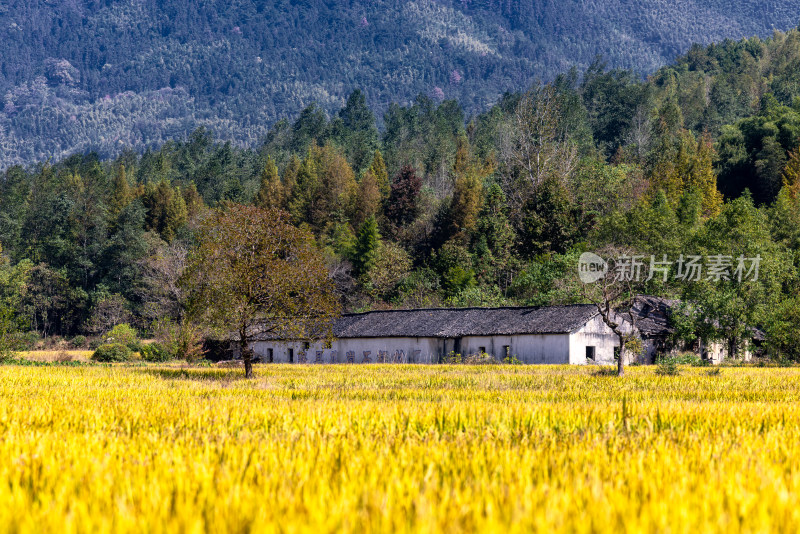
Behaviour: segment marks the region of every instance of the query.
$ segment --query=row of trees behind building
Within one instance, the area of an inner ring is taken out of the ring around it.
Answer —
[[[108,162],[88,153],[30,168],[10,167],[0,180],[0,308],[15,328],[47,337],[102,333],[122,321],[146,331],[157,318],[183,322],[187,296],[180,280],[202,219],[232,203],[284,210],[292,223],[311,232],[345,310],[410,307],[569,303],[581,301],[581,291],[571,282],[581,252],[610,245],[623,246],[649,255],[710,254],[762,256],[762,277],[751,285],[652,283],[647,291],[697,302],[697,322],[744,339],[752,326],[768,330],[774,353],[797,355],[800,324],[798,270],[800,260],[800,93],[787,83],[776,88],[770,74],[782,61],[775,53],[798,39],[795,31],[769,42],[749,41],[695,49],[644,83],[625,71],[607,71],[599,61],[580,76],[573,71],[522,93],[509,93],[486,113],[467,119],[455,100],[437,104],[422,95],[409,107],[391,106],[379,127],[360,90],[353,91],[345,107],[331,118],[311,104],[293,122],[279,121],[257,148],[247,149],[216,142],[205,129],[140,155],[129,151]],[[755,65],[751,57],[768,58]]]

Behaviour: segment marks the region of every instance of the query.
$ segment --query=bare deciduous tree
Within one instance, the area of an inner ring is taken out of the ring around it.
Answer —
[[[640,106],[632,119],[630,128],[625,137],[627,142],[635,147],[637,159],[642,163],[651,147],[653,134],[651,121],[648,110],[645,106]]]
[[[186,289],[179,283],[187,267],[189,248],[177,240],[159,247],[154,254],[144,259],[140,263],[143,273],[144,284],[139,293],[145,303],[144,313],[151,320],[157,320],[166,317],[179,322],[183,319],[184,309],[186,305]]]
[[[548,178],[555,177],[562,181],[573,172],[577,161],[577,147],[570,139],[562,120],[561,107],[557,91],[554,87],[537,85],[527,92],[521,99],[505,133],[507,137],[507,149],[503,155],[508,158],[507,163],[519,170],[530,185],[537,187]]]
[[[639,297],[641,279],[636,264],[636,254],[630,250],[617,247],[607,247],[600,251],[599,256],[607,259],[605,271],[595,282],[582,283],[581,287],[583,299],[595,305],[604,323],[612,330],[619,340],[619,354],[617,364],[617,376],[624,376],[625,356],[626,345],[632,336],[636,336],[636,323],[638,316],[634,309]]]

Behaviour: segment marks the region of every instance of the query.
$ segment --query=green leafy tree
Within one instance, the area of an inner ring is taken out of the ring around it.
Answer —
[[[17,331],[17,326],[14,317],[13,311],[9,308],[0,306],[0,363],[12,358],[13,357],[14,337]]]
[[[613,156],[623,143],[625,134],[631,129],[636,110],[646,102],[648,87],[640,81],[638,76],[631,71],[623,70],[606,71],[606,64],[597,57],[584,74],[580,89],[580,93],[587,112],[594,138],[601,150],[608,156]]]
[[[768,223],[764,213],[756,208],[750,196],[744,196],[725,205],[719,216],[709,221],[690,243],[689,248],[702,257],[717,256],[727,256],[731,264],[726,276],[717,277],[710,273],[700,274],[700,280],[687,281],[684,285],[683,300],[688,303],[688,310],[694,322],[696,332],[707,341],[725,341],[730,355],[735,356],[752,340],[756,327],[765,323],[781,299],[781,287],[792,277],[792,265],[790,256],[771,239]],[[739,257],[743,260],[739,274]]]
[[[190,292],[190,316],[211,331],[226,338],[234,332],[239,340],[246,378],[252,377],[252,341],[255,335],[270,334],[283,339],[318,339],[331,337],[332,321],[339,313],[339,304],[335,296],[333,283],[310,234],[291,225],[288,214],[275,209],[265,210],[256,207],[228,204],[206,219],[198,231],[198,246],[192,253],[183,281]]]
[[[795,199],[800,195],[800,147],[789,153],[788,160],[782,174],[783,186],[791,197]]]
[[[26,283],[21,298],[22,313],[30,320],[31,329],[37,332],[43,337],[69,333],[80,320],[80,316],[86,305],[87,295],[83,292],[73,287],[63,270],[55,270],[44,264],[39,264],[29,270]]]
[[[367,272],[369,287],[375,296],[386,300],[393,297],[400,283],[410,274],[412,267],[412,260],[409,254],[400,246],[391,242],[380,242],[375,259]]]
[[[767,353],[775,359],[788,359],[794,361],[800,361],[800,297],[795,296],[786,299],[779,303],[766,322]]]
[[[472,249],[476,259],[476,275],[479,281],[498,286],[503,290],[507,289],[514,277],[518,261],[514,252],[516,235],[507,215],[507,208],[503,191],[499,184],[494,183],[489,186],[485,192],[483,203],[472,237]]]

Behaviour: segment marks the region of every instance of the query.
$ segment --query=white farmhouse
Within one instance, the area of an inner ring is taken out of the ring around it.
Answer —
[[[614,364],[620,340],[603,321],[594,305],[570,305],[563,306],[400,310],[347,314],[339,318],[333,326],[334,341],[328,343],[277,339],[267,335],[257,336],[250,346],[261,361],[280,363],[438,363],[453,355],[467,356],[486,353],[498,359],[515,358],[525,364]]]

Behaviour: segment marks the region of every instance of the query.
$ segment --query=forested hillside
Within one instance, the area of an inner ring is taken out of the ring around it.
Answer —
[[[644,83],[629,71],[608,69],[596,61],[584,73],[573,69],[549,83],[506,95],[486,112],[470,117],[456,100],[439,101],[422,94],[409,104],[391,104],[383,117],[383,133],[363,93],[356,89],[333,115],[314,105],[299,110],[295,121],[278,121],[255,148],[238,148],[203,128],[140,155],[132,149],[108,160],[91,153],[7,170],[0,180],[0,340],[17,330],[39,336],[100,334],[122,321],[148,331],[157,324],[183,325],[187,295],[180,281],[198,221],[230,202],[286,210],[294,223],[311,231],[334,281],[344,310],[402,307],[572,303],[584,298],[572,281],[580,253],[613,245],[660,258],[687,254],[762,257],[758,281],[684,284],[653,279],[643,291],[693,302],[689,316],[695,325],[676,334],[704,331],[712,338],[747,341],[759,327],[768,333],[768,350],[779,357],[800,357],[800,32],[793,30],[765,41],[755,39],[694,48]]]
[[[435,103],[455,98],[469,114],[487,110],[505,91],[518,91],[538,79],[549,81],[575,64],[584,70],[599,53],[614,67],[633,69],[637,74],[650,73],[687,50],[691,44],[758,35],[766,38],[775,29],[787,30],[798,24],[800,1],[733,2],[729,0],[693,1],[576,0],[520,2],[507,0],[321,1],[221,1],[189,2],[145,0],[33,0],[24,2],[0,1],[0,95],[0,166],[31,162],[93,149],[104,157],[117,155],[124,148],[154,147],[206,125],[220,138],[254,147],[278,118],[295,118],[298,111],[314,101],[329,114],[337,111],[354,88],[363,88],[369,106],[381,117],[392,101],[408,106],[418,94],[428,95]]]

